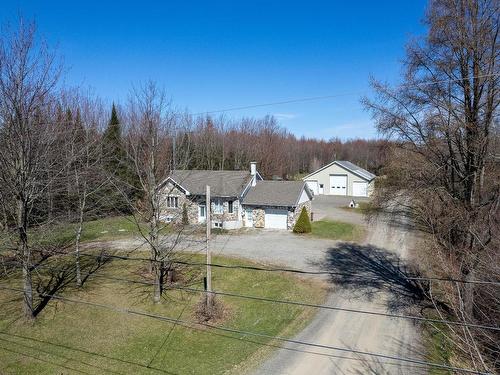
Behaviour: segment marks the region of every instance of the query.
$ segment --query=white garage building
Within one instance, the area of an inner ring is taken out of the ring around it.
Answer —
[[[338,195],[343,196],[366,197],[370,196],[373,192],[374,186],[375,175],[368,171],[348,161],[334,161],[329,164],[306,176],[303,179],[311,190],[316,195]]]

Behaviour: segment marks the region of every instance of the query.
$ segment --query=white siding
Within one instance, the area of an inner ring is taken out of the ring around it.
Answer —
[[[303,203],[310,200],[309,196],[306,191],[307,190],[303,189],[300,197],[298,203],[299,204]]]
[[[353,182],[369,182],[364,179],[336,164],[329,165],[330,166],[312,174],[306,178],[304,178],[304,181],[316,181],[324,186],[324,195],[331,195],[332,193],[330,190],[330,175],[347,175],[347,195],[352,197],[353,193]],[[373,179],[368,188],[368,194],[370,195],[373,189]]]

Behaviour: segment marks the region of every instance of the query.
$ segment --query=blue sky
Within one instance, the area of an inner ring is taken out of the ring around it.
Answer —
[[[369,93],[368,81],[370,76],[390,82],[398,82],[407,39],[425,33],[422,21],[426,4],[424,0],[400,1],[326,1],[322,2],[262,1],[245,2],[241,1],[120,1],[28,1],[12,0],[1,5],[0,22],[15,22],[18,14],[36,19],[40,33],[64,56],[67,83],[91,88],[107,101],[123,102],[132,85],[150,79],[157,81],[167,90],[175,105],[195,113],[283,100],[326,95],[349,94],[330,99],[227,112],[227,117],[275,115],[281,124],[297,135],[328,139],[337,136],[343,139],[358,137],[373,138],[377,134],[368,113],[364,112],[358,101],[363,93]]]

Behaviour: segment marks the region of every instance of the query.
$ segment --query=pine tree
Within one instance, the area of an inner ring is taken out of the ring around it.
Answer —
[[[121,126],[114,103],[113,102],[110,120],[103,136],[103,155],[105,159],[105,168],[111,173],[120,176],[123,171],[123,167],[125,160],[125,151],[123,147]]]
[[[112,106],[110,121],[103,135],[102,144],[103,164],[106,171],[114,178],[116,183],[121,186],[122,192],[112,191],[107,192],[108,200],[108,209],[128,213],[130,208],[126,201],[126,199],[123,195],[124,192],[130,200],[134,201],[138,198],[136,189],[133,187],[137,185],[137,177],[133,172],[130,160],[129,161],[124,147],[122,137],[122,129],[114,102]]]

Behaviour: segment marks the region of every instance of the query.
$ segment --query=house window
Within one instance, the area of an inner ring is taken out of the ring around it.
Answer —
[[[233,205],[233,201],[229,201],[228,204],[228,213],[232,214],[234,212],[233,209],[234,211]]]
[[[322,189],[323,189],[324,185],[323,184],[319,184],[319,188]]]
[[[199,208],[199,216],[203,218],[205,218],[206,214],[206,206],[204,205],[200,205]]]
[[[215,221],[213,224],[214,228],[222,228],[223,226],[222,222]]]
[[[222,200],[218,199],[214,200],[214,208],[213,213],[216,214],[222,214],[223,212],[223,204]]]
[[[174,196],[168,196],[167,199],[167,207],[170,208],[178,208],[178,197]]]

